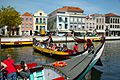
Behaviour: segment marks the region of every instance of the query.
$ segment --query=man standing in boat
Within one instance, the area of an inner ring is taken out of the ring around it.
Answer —
[[[75,53],[79,52],[78,47],[78,43],[75,43],[74,47],[73,45],[73,54],[77,54]]]
[[[46,41],[48,48],[53,41],[51,35],[47,37],[49,38],[44,41],[45,43]]]

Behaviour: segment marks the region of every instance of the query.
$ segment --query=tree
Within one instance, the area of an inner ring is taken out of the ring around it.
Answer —
[[[0,25],[1,27],[6,26],[8,27],[9,33],[8,33],[10,37],[11,35],[11,29],[15,29],[16,28],[22,23],[22,19],[20,15],[13,7],[8,6],[6,7],[2,7],[0,10]]]

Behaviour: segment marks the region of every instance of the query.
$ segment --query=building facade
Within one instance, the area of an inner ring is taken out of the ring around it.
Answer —
[[[109,14],[105,14],[105,18],[106,28],[106,36],[120,36],[120,16],[113,13],[107,13]]]
[[[85,24],[86,28],[84,28],[88,31],[86,32],[92,32],[90,33],[96,34],[100,36],[105,35],[105,31],[106,27],[105,22],[105,15],[103,14],[90,14],[92,15],[88,15],[85,20]]]
[[[28,35],[32,35],[33,33],[33,15],[27,12],[25,12],[22,16],[22,24],[20,26],[20,35],[24,36]]]
[[[64,8],[60,8],[54,11],[47,16],[49,16],[48,19],[48,30],[52,32],[53,31],[54,32],[61,33],[72,32],[69,30],[72,30],[76,32],[77,33],[78,32],[79,33],[84,31],[85,27],[85,15],[83,13],[84,11],[78,7],[66,6],[62,7]]]
[[[45,33],[47,30],[47,14],[41,10],[39,10],[35,13],[34,14],[34,32],[41,35],[45,35]]]

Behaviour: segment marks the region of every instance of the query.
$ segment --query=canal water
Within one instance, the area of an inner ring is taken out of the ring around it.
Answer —
[[[91,79],[89,80],[120,80],[120,60],[119,62],[120,58],[120,41],[107,41],[105,47],[103,54],[101,57],[102,63],[103,61],[103,66],[94,66],[96,67],[92,69],[91,74]],[[6,54],[10,53],[10,55],[11,53],[14,59],[16,64],[21,63],[19,62],[23,60],[27,63],[35,62],[39,65],[42,64],[51,63],[57,60],[62,60],[58,58],[54,58],[50,56],[43,55],[38,52],[35,52],[32,47],[33,46],[25,46],[23,47],[15,47],[2,49],[2,51],[0,55],[0,56],[1,59],[5,59],[6,58]],[[68,43],[67,46],[72,49],[72,48],[75,43],[73,41],[72,43]],[[85,44],[79,44],[80,50],[83,50],[83,45]],[[67,44],[65,43],[60,43],[63,44]]]

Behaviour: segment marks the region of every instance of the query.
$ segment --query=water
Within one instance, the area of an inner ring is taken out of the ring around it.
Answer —
[[[91,76],[92,74],[91,79],[92,80],[120,80],[120,60],[119,62],[120,58],[119,60],[120,56],[120,41],[110,41],[106,42],[105,48],[102,56],[101,57],[102,63],[103,61],[103,66],[96,66],[94,67],[98,70],[96,72],[95,68],[94,70],[92,70]],[[37,52],[33,52],[35,51],[33,50],[32,46],[27,46],[25,47],[20,47],[12,48],[2,49],[2,54],[0,54],[0,58],[3,59],[5,59],[5,55],[9,53],[13,55],[14,61],[15,59],[16,64],[20,63],[21,60],[23,60],[27,63],[35,62],[39,64],[42,64],[51,63],[59,59],[51,58],[53,57],[43,55]],[[72,47],[74,44],[75,43],[71,43],[67,45],[71,48],[72,48]],[[80,50],[81,49],[83,48],[83,44],[79,44],[80,48],[81,46]],[[63,44],[62,42],[61,44]]]
[[[97,80],[120,80],[120,60],[119,62],[120,58],[120,41],[107,41],[105,45],[105,47],[104,52],[101,58],[102,62],[103,62],[103,66],[99,67],[101,66],[95,66],[96,69],[100,71],[96,72],[96,74],[99,74],[98,78],[99,77]],[[93,79],[95,80],[97,79]]]
[[[10,48],[2,49],[2,54],[0,54],[0,57],[3,61],[5,59],[7,54],[10,53],[8,54],[12,54],[13,59],[14,59],[16,64],[21,63],[19,62],[23,60],[27,63],[36,62],[38,64],[42,64],[51,63],[58,60],[61,60],[61,58],[52,58],[52,57],[48,55],[48,56],[43,55],[38,52],[35,52],[32,47],[33,46],[27,46],[23,47],[14,47]],[[66,45],[70,48],[71,50],[72,48],[75,43],[76,42],[72,42],[72,43]],[[83,50],[83,44],[79,44],[79,45],[80,48],[78,49]],[[67,44],[65,43],[61,43],[61,45],[63,44]]]

